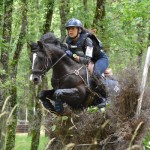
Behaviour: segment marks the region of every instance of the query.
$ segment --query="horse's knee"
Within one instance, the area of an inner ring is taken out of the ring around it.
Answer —
[[[40,91],[38,95],[38,98],[42,100],[45,96],[45,91]]]
[[[54,95],[55,99],[60,99],[60,97],[62,94],[62,88],[61,90],[59,89],[55,91]]]

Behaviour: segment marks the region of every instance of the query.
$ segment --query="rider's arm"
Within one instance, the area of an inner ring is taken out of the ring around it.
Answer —
[[[88,37],[85,41],[84,46],[83,44],[83,49],[85,56],[84,57],[76,55],[75,57],[74,55],[74,59],[80,63],[85,64],[89,64],[89,62],[90,62],[93,55],[93,43],[91,39],[89,38]]]

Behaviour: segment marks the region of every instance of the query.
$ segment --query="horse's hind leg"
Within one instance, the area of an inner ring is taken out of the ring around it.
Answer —
[[[54,107],[50,101],[50,99],[53,99],[53,97],[55,90],[53,89],[51,90],[44,90],[40,92],[38,96],[42,103],[45,108],[50,111],[55,112],[55,108]]]

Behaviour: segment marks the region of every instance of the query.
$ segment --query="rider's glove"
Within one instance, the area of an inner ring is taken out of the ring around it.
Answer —
[[[66,50],[66,54],[70,57],[72,58],[73,57],[73,53],[69,50]]]

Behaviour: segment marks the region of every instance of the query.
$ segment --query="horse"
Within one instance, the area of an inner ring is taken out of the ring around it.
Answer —
[[[82,109],[86,108],[90,106],[94,106],[102,102],[100,101],[99,103],[99,99],[101,96],[101,94],[94,91],[95,83],[90,75],[87,69],[87,66],[76,62],[76,61],[71,58],[65,53],[66,47],[66,45],[62,43],[56,38],[54,34],[49,32],[49,33],[44,34],[40,40],[36,43],[32,43],[31,45],[31,49],[33,58],[32,65],[32,72],[30,76],[30,81],[34,82],[34,84],[39,84],[42,80],[42,76],[46,74],[50,69],[52,70],[52,74],[51,81],[52,89],[50,90],[42,90],[39,94],[39,98],[42,102],[43,106],[51,112],[56,113],[61,113],[63,109],[63,103],[65,103],[71,107],[73,109]],[[53,101],[57,104],[61,104],[60,112],[59,111],[59,110],[56,111],[55,107],[58,107],[53,105]]]

